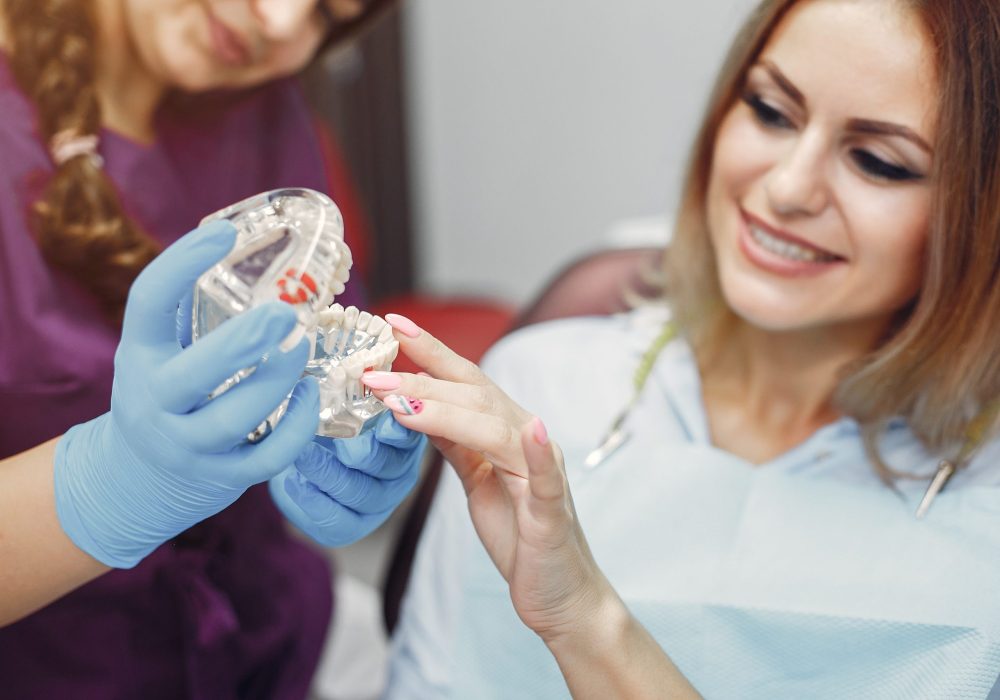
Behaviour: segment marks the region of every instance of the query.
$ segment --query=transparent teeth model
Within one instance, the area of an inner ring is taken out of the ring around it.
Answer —
[[[386,408],[359,384],[360,373],[370,368],[389,370],[399,348],[390,331],[384,338],[385,321],[355,308],[329,307],[335,296],[343,292],[353,260],[345,243],[343,218],[337,206],[327,196],[309,189],[280,189],[251,197],[204,218],[202,224],[226,218],[237,228],[237,239],[232,253],[200,277],[194,288],[192,336],[195,341],[233,316],[270,301],[282,301],[294,305],[299,321],[294,331],[281,343],[282,349],[291,349],[305,336],[310,342],[310,359],[305,372],[318,378],[321,391],[321,419],[318,434],[334,437],[356,436],[369,420]],[[247,438],[257,441],[271,432],[287,408],[287,400]],[[252,368],[237,373],[212,392],[210,400],[251,374]]]
[[[260,194],[230,206],[203,219],[202,224],[217,220],[229,220],[238,231],[234,250],[223,260],[200,277],[194,290],[193,336],[195,340],[214,329],[227,319],[268,301],[280,300],[295,306],[299,321],[296,330],[284,341],[283,348],[293,348],[304,334],[315,331],[317,317],[345,287],[352,262],[351,254],[344,241],[344,224],[340,211],[328,197],[309,189],[283,189]]]
[[[316,348],[312,359],[305,370],[319,379],[321,411],[318,434],[330,437],[350,437],[358,434],[370,420],[384,411],[385,407],[359,379],[365,371],[388,371],[397,355],[399,347],[386,320],[352,306],[345,308],[335,303],[331,308],[320,314]]]

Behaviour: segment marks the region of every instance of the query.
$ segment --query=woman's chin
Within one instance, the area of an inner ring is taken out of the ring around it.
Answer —
[[[746,324],[758,329],[777,333],[792,332],[822,325],[822,319],[818,317],[815,307],[805,309],[802,304],[786,298],[746,294],[729,294],[724,291],[724,297],[727,305],[734,315]]]

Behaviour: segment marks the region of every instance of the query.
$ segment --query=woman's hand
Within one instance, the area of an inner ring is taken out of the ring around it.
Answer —
[[[416,483],[427,440],[423,434],[402,427],[388,410],[380,416],[374,428],[350,439],[316,437],[290,467],[269,482],[272,498],[288,519],[319,543],[328,546],[346,546],[366,536],[385,521]]]
[[[394,327],[402,350],[429,373],[425,375],[371,372],[362,379],[392,409],[401,425],[428,434],[457,472],[467,493],[470,512],[476,529],[495,565],[508,583],[514,605],[523,622],[548,642],[576,629],[582,620],[593,620],[598,610],[618,599],[594,561],[578,521],[568,486],[561,453],[548,439],[543,423],[515,403],[474,364],[460,357],[436,339],[395,315],[385,317]]]
[[[459,356],[407,319],[390,314],[386,316],[403,351],[429,374],[367,373],[362,379],[393,410],[399,423],[426,434],[454,467],[465,489],[474,527],[497,568],[509,585],[512,601],[520,619],[548,645],[574,698],[696,698],[700,697],[641,624],[634,618],[596,564],[580,526],[569,489],[561,452],[549,439],[541,421],[516,404],[475,365]]]

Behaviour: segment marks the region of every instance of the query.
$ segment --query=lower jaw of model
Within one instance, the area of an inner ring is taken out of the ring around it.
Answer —
[[[392,329],[384,319],[352,306],[345,308],[338,303],[320,313],[316,327],[305,330],[312,347],[305,373],[318,379],[320,394],[320,411],[317,435],[335,438],[347,438],[356,436],[372,423],[386,408],[361,381],[361,375],[367,371],[389,371],[398,353],[399,345],[393,336]],[[252,443],[261,440],[272,431],[287,409],[287,398],[248,438]]]

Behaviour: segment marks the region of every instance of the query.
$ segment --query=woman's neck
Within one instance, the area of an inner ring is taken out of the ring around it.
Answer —
[[[833,404],[833,396],[845,367],[869,351],[884,331],[885,321],[785,332],[766,331],[737,319],[723,343],[716,343],[717,350],[709,356],[700,352],[699,363],[702,376],[703,396],[713,443],[755,463],[767,462],[804,441],[821,427],[838,419],[839,413]]]
[[[155,138],[154,120],[156,111],[166,91],[166,87],[152,75],[137,53],[127,26],[122,0],[94,0],[97,24],[96,85],[104,126],[129,138],[144,143],[151,143]]]

